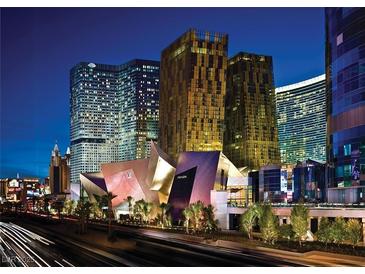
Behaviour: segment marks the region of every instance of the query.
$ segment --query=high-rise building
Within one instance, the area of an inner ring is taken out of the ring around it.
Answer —
[[[176,160],[179,152],[190,151],[206,151],[223,150],[224,103],[224,98],[226,91],[226,79],[228,35],[211,32],[202,32],[192,29],[181,36],[164,50],[161,55],[160,96],[160,147]]]
[[[75,66],[71,71],[71,168],[71,183],[78,185],[81,172],[100,172],[100,164],[127,160],[143,159],[149,157],[151,141],[156,141],[158,137],[159,97],[159,62],[147,60],[136,59],[122,65],[107,65],[82,62]]]
[[[225,103],[225,118],[224,151],[225,155],[238,167],[246,167],[257,170],[262,166],[269,164],[279,164],[280,160],[277,129],[273,71],[272,56],[267,56],[240,52],[228,61],[227,84],[227,91]]]
[[[84,172],[89,172],[100,171],[100,163],[105,163],[118,161],[118,146],[119,122],[120,108],[118,94],[119,81],[118,77],[119,71],[119,67],[115,66],[82,62],[73,67],[71,71],[71,88],[70,105],[71,119],[70,123],[71,145],[71,184],[79,184],[79,175]]]
[[[328,154],[327,159],[334,169],[334,178],[329,182],[328,201],[333,202],[340,202],[349,203],[365,201],[365,30],[365,8],[326,8],[325,12],[326,22],[326,79],[327,101],[327,138]]]
[[[298,161],[303,161],[310,158],[317,161],[326,162],[326,99],[325,74],[317,77],[297,83],[281,87],[275,89],[276,95],[276,102],[279,142],[281,158],[282,163],[294,164]]]
[[[70,149],[68,148],[63,158],[56,143],[53,150],[52,150],[50,163],[49,170],[49,181],[50,189],[52,194],[69,193],[70,191]]]
[[[159,129],[159,62],[146,60],[133,60],[121,66],[119,77],[120,108],[121,112],[120,131],[120,160],[131,160],[147,158],[150,156],[150,147],[151,141],[157,141]]]

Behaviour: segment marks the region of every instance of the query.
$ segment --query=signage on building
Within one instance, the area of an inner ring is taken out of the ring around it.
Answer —
[[[287,179],[288,177],[287,170],[281,170],[281,191],[283,192],[287,192],[287,184],[288,180]]]
[[[11,180],[9,183],[9,187],[19,187],[19,182],[15,179]]]

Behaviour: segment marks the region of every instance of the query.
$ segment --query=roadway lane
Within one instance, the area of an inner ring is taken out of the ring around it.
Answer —
[[[1,261],[10,266],[48,267],[55,266],[61,267],[66,266],[72,266],[74,265],[63,257],[59,255],[53,247],[55,243],[46,238],[15,224],[11,223],[0,222],[0,239]]]
[[[232,250],[176,240],[170,239],[166,239],[152,235],[137,233],[137,229],[118,231],[118,242],[126,241],[135,243],[127,249],[102,246],[95,243],[82,241],[73,233],[67,234],[52,230],[57,228],[56,224],[41,227],[32,221],[28,221],[22,224],[40,234],[53,240],[59,246],[67,244],[69,251],[78,250],[88,250],[97,252],[99,256],[104,256],[105,262],[110,261],[112,265],[143,266],[245,266],[303,266],[305,265],[280,259],[267,255],[249,251],[245,252],[237,252]],[[98,227],[102,232],[89,228],[89,233],[97,238],[104,237],[106,238],[105,227]],[[87,263],[83,266],[90,266]]]

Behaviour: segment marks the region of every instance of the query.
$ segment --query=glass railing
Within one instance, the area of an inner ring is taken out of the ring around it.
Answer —
[[[321,209],[321,208],[325,209],[332,208],[346,208],[350,209],[352,208],[357,209],[361,208],[365,209],[365,202],[360,202],[362,203],[353,203],[349,204],[339,203],[304,203],[305,206],[312,208]],[[248,206],[247,203],[239,201],[228,201],[227,205],[230,207],[244,208]],[[296,205],[300,203],[270,203],[272,207],[292,207]]]

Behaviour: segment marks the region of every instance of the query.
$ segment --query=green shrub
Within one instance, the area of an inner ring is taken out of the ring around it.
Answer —
[[[290,224],[282,224],[284,225],[279,226],[279,232],[280,238],[288,240],[292,240],[294,236],[294,231],[293,233],[292,225]]]

